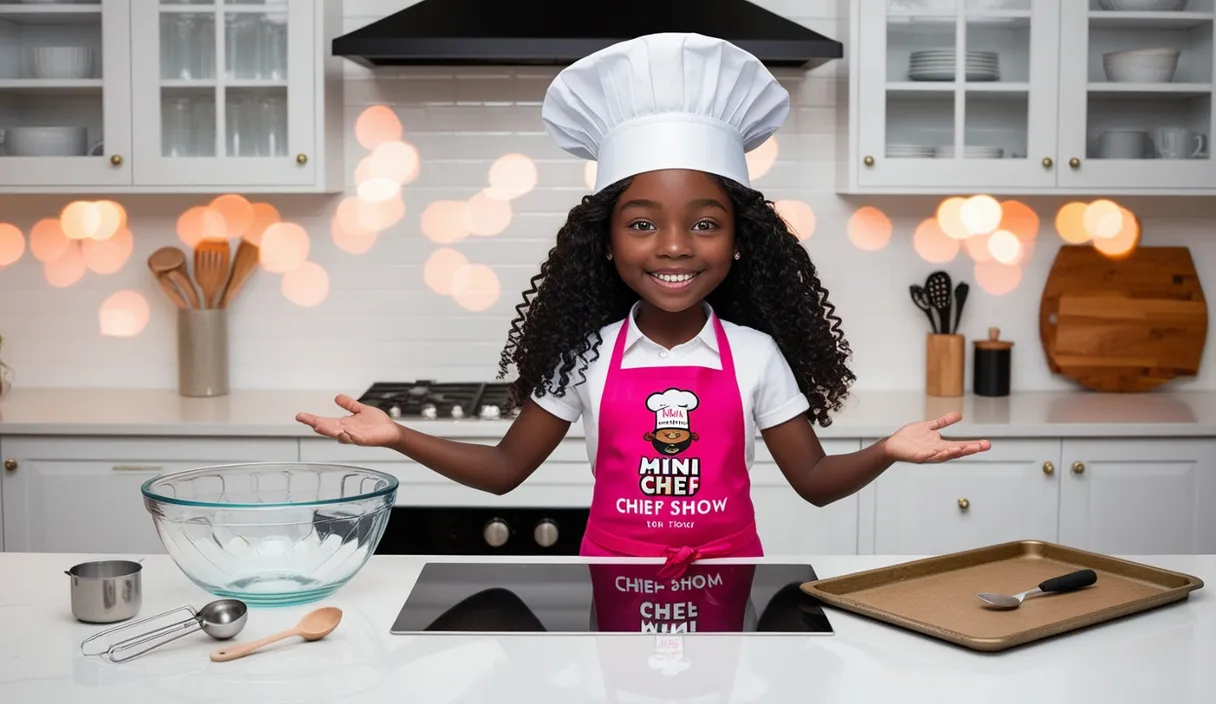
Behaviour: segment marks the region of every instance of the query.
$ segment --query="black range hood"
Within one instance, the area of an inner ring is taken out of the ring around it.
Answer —
[[[332,53],[366,66],[452,65],[456,66],[567,65],[610,44],[643,35],[664,32],[693,32],[726,40],[753,54],[770,67],[813,67],[843,56],[843,44],[745,0],[464,0],[422,0],[416,4],[332,40]]]

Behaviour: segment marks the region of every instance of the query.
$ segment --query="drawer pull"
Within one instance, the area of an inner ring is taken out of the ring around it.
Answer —
[[[132,472],[161,472],[163,467],[150,465],[115,465],[112,467],[113,471]]]
[[[970,503],[967,498],[960,498],[957,503],[959,508],[965,511],[969,509]]]
[[[1085,467],[1083,463],[1079,461],[1077,461],[1072,464],[1072,472],[1078,475],[1083,474],[1085,470]]]
[[[1043,463],[1042,469],[1043,473],[1049,475],[1053,474],[1055,469],[1053,463],[1049,461]]]
[[[15,471],[18,467],[18,463],[16,459],[10,458],[4,459],[3,465],[5,470],[11,472]]]

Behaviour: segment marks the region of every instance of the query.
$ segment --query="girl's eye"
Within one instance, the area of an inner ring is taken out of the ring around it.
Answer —
[[[709,230],[716,229],[717,225],[714,221],[710,220],[702,220],[694,225],[694,229],[705,230]]]
[[[635,229],[644,229],[649,227],[653,227],[653,224],[645,221],[637,221],[630,224],[628,228]]]

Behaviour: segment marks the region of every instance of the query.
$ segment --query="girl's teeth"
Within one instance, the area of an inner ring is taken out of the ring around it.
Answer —
[[[682,283],[691,280],[696,274],[653,274],[651,275],[663,281],[671,283]]]

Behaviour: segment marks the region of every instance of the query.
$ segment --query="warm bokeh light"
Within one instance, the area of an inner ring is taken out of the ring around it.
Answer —
[[[375,105],[364,110],[355,121],[355,136],[360,145],[369,151],[374,149],[384,142],[401,140],[403,136],[403,127],[396,113],[389,107],[382,105]]]
[[[944,263],[953,260],[957,255],[961,246],[960,240],[952,238],[943,232],[936,218],[926,218],[917,227],[913,235],[913,247],[917,254],[925,261],[931,263]]]
[[[1024,203],[1014,200],[1009,200],[1001,202],[1002,218],[998,228],[1014,234],[1020,242],[1022,253],[1020,258],[1022,262],[1028,261],[1032,257],[1040,226],[1040,220],[1036,212]]]
[[[510,202],[494,198],[484,190],[471,197],[465,206],[465,226],[470,234],[480,236],[493,236],[501,233],[509,227],[513,217],[513,210]]]
[[[347,218],[356,218],[351,220],[341,218],[339,213],[335,213],[330,224],[332,240],[339,249],[350,254],[362,254],[368,252],[378,239],[378,231],[360,227],[358,223],[357,214],[353,216],[348,214]]]
[[[29,238],[29,246],[31,254],[35,259],[45,264],[56,260],[66,252],[73,243],[63,232],[58,218],[45,218],[36,222],[31,230]]]
[[[248,232],[255,222],[255,210],[253,204],[243,197],[237,194],[223,194],[212,200],[209,206],[212,210],[220,214],[225,222],[226,236],[230,239],[242,237]]]
[[[1097,238],[1092,241],[1093,247],[1106,256],[1113,259],[1120,259],[1132,254],[1139,242],[1141,230],[1138,220],[1133,213],[1121,207],[1121,228],[1114,236],[1105,238]]]
[[[111,235],[125,228],[128,228],[128,215],[124,207],[118,202],[111,200],[99,200],[94,203],[101,209],[103,221],[106,223],[102,230],[109,229]],[[108,223],[117,223],[112,226]]]
[[[597,163],[593,161],[588,161],[584,167],[584,182],[588,190],[594,189],[597,172]]]
[[[256,246],[260,246],[265,231],[269,226],[281,221],[281,216],[275,207],[267,203],[258,202],[252,204],[253,220],[242,236],[245,240]]]
[[[1089,240],[1090,236],[1085,227],[1084,218],[1087,205],[1080,202],[1070,202],[1061,207],[1053,221],[1058,234],[1066,242],[1073,244],[1080,244]]]
[[[361,200],[371,204],[380,203],[399,197],[401,192],[400,184],[396,180],[380,177],[371,177],[358,184],[356,189],[357,197]]]
[[[967,254],[974,262],[979,263],[992,261],[992,257],[988,246],[990,235],[977,235],[968,238],[962,241],[963,248]]]
[[[182,242],[192,250],[201,240],[227,240],[227,224],[223,216],[218,212],[207,206],[195,206],[185,211],[179,218],[177,222],[177,233]]]
[[[526,194],[536,186],[538,179],[538,172],[533,160],[525,155],[517,153],[509,153],[497,159],[489,170],[489,188],[485,191],[489,196],[502,200],[512,200]]]
[[[480,264],[468,264],[455,271],[451,283],[451,295],[458,305],[469,311],[476,312],[487,310],[498,300],[501,290],[501,286],[496,274],[490,267]]]
[[[122,290],[111,295],[100,305],[98,317],[99,321],[100,335],[110,337],[134,337],[144,330],[150,319],[150,307],[144,296],[133,290]]]
[[[444,296],[451,295],[452,285],[456,272],[469,264],[466,257],[458,251],[450,248],[442,248],[434,251],[428,258],[424,266],[424,280],[427,286],[436,293]]]
[[[961,211],[966,199],[959,197],[950,197],[941,202],[935,212],[935,218],[941,231],[949,237],[959,240],[964,240],[971,235],[962,220]]]
[[[70,239],[78,240],[91,239],[106,239],[114,235],[120,228],[125,227],[126,217],[125,210],[114,201],[75,201],[70,203],[61,210],[59,220],[62,231]]]
[[[465,201],[441,200],[430,203],[421,215],[420,227],[424,235],[433,242],[441,244],[451,243],[463,239],[469,235],[468,220],[466,213],[468,205]]]
[[[57,288],[66,288],[72,286],[83,278],[87,270],[87,266],[78,241],[69,241],[69,245],[55,260],[44,263],[44,276],[48,283]]]
[[[403,201],[398,198],[377,202],[369,202],[356,198],[357,207],[356,214],[356,223],[359,228],[364,230],[383,231],[401,221],[407,211]]]
[[[284,274],[281,283],[281,292],[287,300],[301,307],[313,307],[320,304],[327,298],[329,291],[329,276],[323,267],[315,262],[306,261]]]
[[[371,178],[382,178],[391,180],[400,185],[405,185],[416,179],[420,171],[420,156],[416,147],[409,143],[397,140],[380,143],[370,155],[360,162],[361,167],[366,162],[367,175]]]
[[[1100,199],[1092,202],[1085,207],[1082,220],[1086,232],[1092,239],[1109,239],[1119,234],[1123,227],[1123,219],[1121,207],[1112,201],[1105,199]]]
[[[855,246],[864,251],[876,251],[886,246],[891,237],[893,229],[890,219],[880,210],[872,206],[863,206],[850,216],[847,226],[848,237]]]
[[[776,136],[772,135],[765,142],[746,154],[746,160],[749,178],[754,181],[760,179],[770,171],[778,157],[779,149]]]
[[[301,266],[307,259],[310,249],[310,241],[307,231],[298,224],[291,222],[280,222],[267,227],[263,235],[259,251],[259,263],[267,272],[285,274]]]
[[[1009,265],[1019,264],[1023,255],[1021,242],[1017,236],[1005,230],[997,230],[988,237],[988,250],[994,260],[999,263]]]
[[[1004,295],[1016,289],[1021,280],[1022,270],[1019,266],[1003,264],[993,260],[974,264],[974,274],[976,282],[983,290],[992,295]]]
[[[106,240],[87,239],[80,243],[82,253],[88,269],[98,274],[107,275],[116,273],[126,265],[134,249],[134,238],[129,229],[124,228]]]
[[[25,240],[22,231],[14,225],[7,223],[0,223],[0,268],[11,265],[19,260],[25,251]]]
[[[805,240],[813,235],[818,221],[811,207],[802,201],[794,200],[779,200],[774,203],[774,208],[777,213],[786,223],[788,227],[799,240]]]
[[[992,233],[998,226],[1001,220],[1002,212],[999,202],[993,197],[986,195],[976,195],[967,199],[960,208],[959,216],[964,228],[970,235],[983,235]]]

